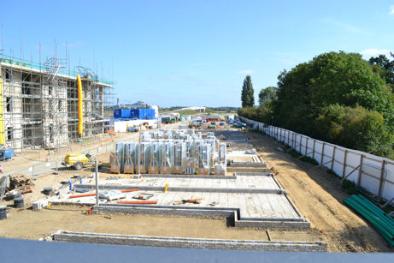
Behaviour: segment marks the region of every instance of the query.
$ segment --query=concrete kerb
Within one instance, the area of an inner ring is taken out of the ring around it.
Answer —
[[[271,172],[271,170],[266,167],[236,167],[228,166],[227,168],[227,172],[232,173],[237,173],[235,172],[242,173],[260,173]]]
[[[230,162],[227,167],[240,168],[267,168],[266,164],[263,162]]]
[[[198,192],[221,193],[263,193],[278,194],[282,194],[286,192],[282,189],[262,189],[236,188],[231,189],[229,188],[213,188],[195,187],[191,188],[187,187],[168,187],[168,191],[177,192]],[[101,190],[120,190],[124,189],[137,188],[144,191],[163,191],[163,186],[149,186],[127,185],[100,185],[99,188]],[[84,190],[94,190],[95,186],[91,184],[78,184],[74,185],[74,189],[79,191]]]
[[[310,226],[309,222],[302,218],[257,218],[247,219],[247,220],[240,218],[240,208],[223,208],[205,207],[165,206],[128,205],[110,204],[100,204],[100,206],[94,206],[94,212],[101,213],[112,213],[135,214],[162,214],[167,215],[190,216],[222,217],[228,218],[234,227],[240,227],[267,228],[276,229],[292,229],[299,230],[308,229]]]
[[[112,234],[81,232],[58,231],[51,236],[54,241],[65,242],[95,243],[134,246],[147,246],[170,247],[192,248],[215,249],[226,249],[268,251],[282,251],[305,252],[323,252],[327,251],[326,244],[321,242],[306,242],[284,241],[270,241],[248,240],[209,239],[199,238],[166,237],[144,236],[137,236]]]
[[[151,177],[155,178],[157,177],[162,178],[160,177],[173,178],[194,178],[213,179],[235,179],[235,177],[234,176],[216,175],[195,175],[169,174],[144,174],[140,176],[147,178]],[[130,175],[133,176],[133,174]]]

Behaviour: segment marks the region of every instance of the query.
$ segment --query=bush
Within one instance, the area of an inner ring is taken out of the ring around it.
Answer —
[[[339,144],[351,148],[386,156],[393,156],[394,152],[393,150],[394,138],[384,122],[383,116],[380,112],[366,110],[365,108],[359,106],[355,107],[348,107],[335,104],[323,108],[316,121],[316,130],[319,137],[326,141]]]

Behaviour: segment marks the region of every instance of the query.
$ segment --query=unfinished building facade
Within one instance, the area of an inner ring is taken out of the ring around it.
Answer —
[[[35,65],[17,60],[3,57],[0,61],[0,143],[19,151],[26,148],[35,149],[43,148],[48,149],[62,147],[71,142],[105,132],[109,120],[104,118],[104,107],[108,90],[112,88],[111,84],[100,81],[96,75],[81,72],[82,89],[78,89],[76,77],[71,74],[64,74],[58,60],[54,58],[48,59],[46,63],[41,65]],[[78,124],[83,126],[83,130],[78,130]]]

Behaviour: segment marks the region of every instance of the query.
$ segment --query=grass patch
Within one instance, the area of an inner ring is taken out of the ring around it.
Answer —
[[[310,157],[302,155],[300,153],[293,149],[287,146],[285,146],[286,148],[286,152],[290,154],[293,157],[304,162],[306,162],[314,165],[318,165],[319,163],[314,159]]]
[[[342,180],[342,188],[346,193],[350,195],[353,194],[358,194],[359,192],[359,190],[355,183],[352,182],[348,180],[344,180],[343,182]]]

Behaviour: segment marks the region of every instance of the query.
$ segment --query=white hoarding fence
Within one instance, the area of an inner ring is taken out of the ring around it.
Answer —
[[[242,120],[255,129],[264,133],[287,145],[302,155],[312,158],[321,166],[328,168],[343,179],[347,179],[371,193],[383,199],[390,200],[394,198],[394,161],[389,159],[374,155],[368,153],[350,149],[322,141],[314,139],[308,136],[284,129],[241,117]]]

